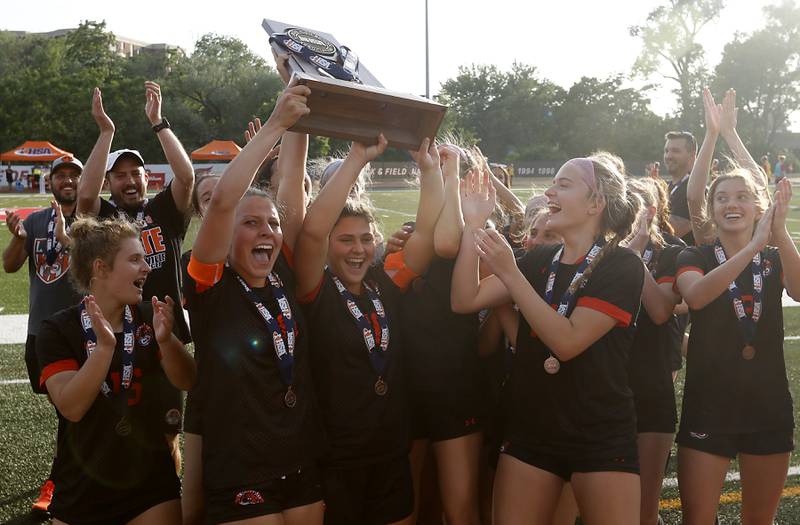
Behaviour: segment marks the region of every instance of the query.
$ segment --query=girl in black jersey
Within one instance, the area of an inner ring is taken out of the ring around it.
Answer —
[[[691,524],[712,523],[719,504],[720,493],[731,459],[738,458],[742,484],[742,523],[772,523],[781,497],[793,444],[793,410],[783,356],[783,326],[781,297],[784,289],[793,297],[800,297],[800,256],[786,228],[786,218],[792,193],[791,184],[784,180],[778,185],[774,204],[768,208],[768,196],[762,189],[762,173],[736,169],[715,179],[709,187],[706,214],[716,233],[711,244],[686,249],[677,259],[677,288],[690,308],[693,321],[687,358],[687,371],[679,432],[678,475],[684,523]],[[729,93],[720,109],[707,103],[706,110],[719,109],[719,127],[726,133],[735,133],[735,112],[733,96]],[[709,160],[705,160],[706,165],[694,168],[691,177],[707,177]],[[702,148],[714,150],[708,134]],[[694,180],[695,186],[702,188],[706,182]]]
[[[319,435],[309,359],[307,327],[295,301],[291,249],[305,213],[302,162],[286,173],[277,195],[283,215],[265,192],[249,189],[257,169],[280,136],[301,116],[309,112],[306,102],[309,90],[306,86],[291,86],[281,95],[269,120],[229,165],[215,188],[194,245],[188,268],[187,303],[195,340],[195,355],[198,365],[198,379],[188,398],[186,429],[193,441],[193,452],[186,457],[186,484],[192,489],[191,521],[205,517],[206,523],[301,524],[322,523],[323,509],[316,463]],[[307,144],[305,136],[297,136],[291,145],[303,151]],[[202,486],[202,498],[198,498],[198,488]]]
[[[194,362],[172,330],[174,321],[171,298],[142,303],[142,287],[150,269],[145,260],[139,230],[125,219],[102,221],[88,218],[76,221],[71,228],[71,275],[78,289],[90,294],[79,305],[63,310],[44,322],[37,338],[37,354],[41,367],[41,382],[58,411],[59,421],[57,452],[52,475],[56,489],[49,509],[55,523],[72,525],[91,524],[179,524],[181,519],[179,482],[168,446],[163,437],[160,418],[152,409],[158,402],[158,383],[161,368],[175,388],[190,389],[195,377]]]
[[[311,349],[316,386],[329,446],[323,459],[323,484],[326,507],[325,522],[332,524],[387,524],[409,519],[413,510],[413,493],[408,456],[408,439],[401,331],[400,293],[414,277],[425,271],[433,256],[434,225],[442,207],[443,187],[438,151],[426,138],[415,156],[421,171],[421,190],[415,230],[402,251],[389,256],[382,267],[373,265],[375,254],[374,220],[366,202],[348,200],[348,194],[365,165],[386,149],[387,142],[381,134],[377,144],[369,147],[354,142],[349,153],[310,206],[298,239],[296,261],[300,301],[305,303],[312,329]]]
[[[511,403],[504,443],[494,484],[494,523],[550,523],[565,481],[570,481],[585,522],[638,525],[640,496],[634,408],[625,368],[632,335],[630,328],[637,316],[643,281],[643,265],[635,254],[617,244],[629,234],[641,200],[629,191],[615,160],[605,153],[588,158],[572,159],[561,168],[546,193],[550,212],[549,228],[564,238],[563,246],[536,248],[516,262],[508,245],[496,231],[482,229],[494,206],[494,192],[487,181],[474,177],[466,183],[462,196],[462,208],[466,225],[453,278],[452,305],[456,312],[475,311],[513,301],[521,311],[516,353],[509,386]],[[494,275],[478,281],[478,258],[487,264]]]
[[[659,521],[658,509],[665,467],[671,447],[677,418],[674,387],[672,377],[672,357],[674,342],[669,324],[674,321],[673,309],[680,299],[673,290],[676,259],[683,247],[667,244],[659,228],[659,217],[669,216],[659,209],[658,186],[652,178],[628,180],[628,187],[642,199],[644,206],[635,232],[626,245],[640,256],[646,268],[642,299],[643,307],[638,318],[628,366],[628,377],[636,407],[641,489],[641,511],[640,524],[645,525],[657,525]]]

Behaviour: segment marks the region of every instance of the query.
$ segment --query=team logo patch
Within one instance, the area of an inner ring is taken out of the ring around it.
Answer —
[[[708,438],[708,434],[707,433],[703,433],[689,432],[689,435],[693,438],[701,440],[707,439]]]
[[[46,256],[47,252],[47,238],[35,238],[33,246],[34,250],[33,257],[35,264],[36,274],[39,279],[46,284],[50,284],[58,280],[68,273],[70,261],[69,251],[63,249],[59,251],[55,261],[51,264],[47,264]]]
[[[263,496],[256,490],[246,490],[238,493],[235,497],[235,504],[238,505],[243,506],[259,504],[263,504],[264,502]]]
[[[181,420],[181,411],[176,408],[172,408],[166,412],[165,417],[165,421],[168,425],[172,425],[172,426],[180,424]]]
[[[151,327],[147,324],[141,324],[136,330],[136,338],[138,342],[141,346],[149,346],[153,339],[153,331]]]

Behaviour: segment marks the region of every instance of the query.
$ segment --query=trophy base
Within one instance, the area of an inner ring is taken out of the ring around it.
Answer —
[[[301,118],[290,130],[360,142],[367,144],[376,144],[379,133],[383,133],[390,146],[410,150],[417,150],[425,137],[434,139],[446,111],[445,106],[412,95],[404,96],[382,89],[334,79],[322,79],[302,73],[294,72],[298,84],[307,85],[311,90],[308,103],[311,113]]]

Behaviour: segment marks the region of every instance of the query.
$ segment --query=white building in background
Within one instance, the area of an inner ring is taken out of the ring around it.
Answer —
[[[182,48],[165,43],[150,43],[114,34],[115,41],[112,48],[119,56],[132,57],[143,52],[158,53],[184,52]],[[76,30],[76,28],[67,28],[44,32],[6,31],[13,35],[20,36],[31,35],[46,38],[56,38],[63,37],[71,32]]]

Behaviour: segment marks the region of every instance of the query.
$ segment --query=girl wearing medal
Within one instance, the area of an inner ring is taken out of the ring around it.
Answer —
[[[716,233],[711,244],[686,249],[677,259],[677,288],[690,308],[693,321],[687,357],[687,371],[679,432],[678,476],[684,522],[691,525],[713,522],[727,470],[732,459],[738,458],[743,492],[742,523],[772,523],[781,497],[793,444],[793,410],[783,356],[783,326],[781,297],[784,289],[793,297],[800,297],[800,256],[786,228],[786,218],[792,193],[791,184],[785,180],[778,185],[773,205],[768,208],[768,195],[760,188],[761,174],[742,169],[736,169],[716,178],[709,188],[706,207],[708,219]],[[726,96],[720,116],[720,128],[730,133],[735,127],[735,112],[732,96]],[[707,177],[707,166],[695,166],[691,177]],[[706,182],[694,180],[695,186],[702,188]]]
[[[494,206],[494,191],[485,178],[472,177],[463,185],[462,208],[466,225],[453,277],[452,306],[456,312],[476,311],[513,301],[519,307],[519,327],[509,387],[510,405],[504,442],[495,479],[493,517],[497,524],[535,523],[550,524],[565,482],[570,481],[583,519],[593,524],[639,524],[640,491],[634,403],[627,382],[626,362],[633,335],[630,329],[639,310],[644,270],[640,258],[619,243],[628,236],[640,206],[640,198],[628,190],[617,160],[605,153],[571,160],[563,165],[546,193],[550,215],[547,226],[565,240],[563,246],[536,247],[516,262],[509,246],[496,231],[482,229]],[[495,274],[478,281],[478,258]]]
[[[309,88],[289,85],[279,99],[270,118],[227,168],[215,187],[190,257],[186,289],[187,305],[192,323],[199,380],[189,394],[185,427],[192,439],[191,454],[187,445],[185,482],[190,500],[185,506],[188,522],[274,524],[321,524],[323,513],[319,477],[316,467],[320,435],[311,376],[307,326],[295,301],[291,251],[305,212],[303,189],[303,162],[298,162],[284,174],[276,199],[283,213],[265,192],[249,188],[258,168],[277,141],[299,117],[310,112],[306,104]],[[307,139],[304,134],[285,139],[283,149],[287,160],[306,155]]]
[[[408,454],[409,439],[406,418],[406,403],[400,323],[400,295],[412,279],[425,271],[433,256],[434,228],[442,206],[444,194],[438,151],[426,138],[414,156],[421,171],[421,190],[415,230],[406,243],[403,251],[390,255],[382,266],[373,265],[375,254],[374,218],[367,201],[348,199],[348,193],[367,163],[383,152],[388,144],[381,134],[375,146],[353,143],[349,153],[310,206],[297,243],[296,261],[300,302],[305,303],[311,327],[311,349],[315,381],[328,444],[323,460],[323,488],[326,507],[325,524],[388,524],[408,520],[413,511],[414,500]]]
[[[676,258],[684,247],[667,243],[659,227],[659,217],[668,217],[659,203],[659,186],[651,177],[628,180],[628,187],[642,199],[644,206],[635,232],[627,243],[628,248],[639,254],[646,268],[642,302],[644,307],[639,315],[628,364],[628,377],[636,408],[641,489],[641,525],[655,525],[659,523],[659,503],[665,466],[672,446],[677,418],[674,386],[672,378],[672,360],[676,343],[672,331],[677,321],[672,311],[681,298],[673,291]]]
[[[77,288],[88,294],[80,304],[63,310],[43,322],[37,342],[37,354],[42,370],[40,380],[57,410],[59,418],[57,452],[51,475],[56,487],[49,511],[57,524],[142,523],[177,524],[181,522],[180,488],[170,451],[163,437],[160,418],[152,410],[158,402],[158,383],[161,368],[175,388],[189,390],[195,378],[194,362],[172,330],[174,322],[172,298],[142,303],[142,288],[150,269],[145,260],[139,230],[124,218],[103,221],[87,218],[76,221],[71,228],[71,276]]]

